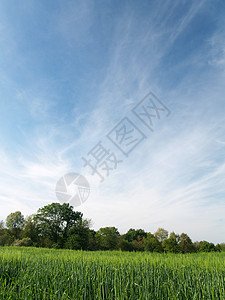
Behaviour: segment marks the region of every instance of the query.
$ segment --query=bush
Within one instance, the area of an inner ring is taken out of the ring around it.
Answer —
[[[27,237],[28,238],[24,238],[21,240],[15,240],[13,244],[13,246],[22,247],[22,246],[24,247],[28,247],[33,245],[33,243],[31,239]]]
[[[6,234],[0,235],[0,246],[8,246],[12,244],[13,242],[13,236],[12,238],[9,234],[5,233]]]
[[[203,241],[201,246],[199,250],[201,252],[214,252],[218,251],[219,249],[217,250],[217,249],[213,243],[210,243],[206,241]]]
[[[122,239],[121,241],[120,239],[119,245],[119,249],[123,251],[133,251],[134,249],[132,243],[127,241],[127,240]]]

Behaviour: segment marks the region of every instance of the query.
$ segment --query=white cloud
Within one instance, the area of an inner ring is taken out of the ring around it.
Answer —
[[[46,97],[49,82],[40,82],[29,89],[16,90],[18,98],[26,100],[30,112],[33,118],[45,120],[44,126],[38,126],[32,131],[33,136],[20,128],[29,147],[21,149],[20,154],[12,160],[2,148],[0,152],[1,171],[0,169],[1,187],[0,197],[2,205],[2,218],[13,210],[21,210],[24,214],[33,213],[40,207],[56,200],[54,192],[56,181],[67,172],[82,172],[91,184],[92,189],[90,197],[78,210],[84,211],[84,216],[92,219],[95,229],[106,226],[117,226],[122,233],[132,227],[145,229],[152,232],[160,226],[178,232],[187,232],[194,239],[206,239],[220,242],[224,235],[223,225],[216,229],[218,222],[223,224],[225,184],[224,175],[225,170],[224,151],[224,116],[223,109],[224,85],[220,75],[220,70],[216,69],[214,74],[203,73],[200,69],[195,69],[205,57],[201,52],[184,59],[180,64],[174,62],[174,70],[165,70],[161,65],[162,60],[169,50],[186,29],[203,6],[204,2],[192,3],[188,11],[174,21],[173,26],[167,26],[173,16],[178,4],[174,2],[162,6],[160,1],[154,11],[149,11],[149,19],[136,19],[136,15],[127,7],[122,14],[117,16],[109,49],[110,59],[105,62],[106,72],[104,79],[97,87],[93,97],[95,105],[93,110],[83,113],[76,107],[73,111],[77,118],[66,122],[52,124],[50,111],[54,104],[53,99],[55,95],[51,93]],[[167,119],[163,119],[156,127],[154,134],[148,133],[148,139],[131,154],[102,184],[85,169],[79,169],[82,164],[80,156],[84,155],[100,140],[106,141],[105,134],[121,119],[130,114],[131,109],[149,90],[153,89],[172,110],[172,115]],[[83,47],[88,44],[93,20],[93,7],[84,2],[79,2],[62,8],[57,20],[57,29],[69,47]],[[219,32],[211,40],[211,63],[217,66],[223,66],[223,43]],[[178,74],[180,69],[182,76],[174,89],[167,87],[165,82],[159,85],[162,74]],[[188,65],[193,65],[192,73],[185,73]],[[37,93],[38,86],[46,87],[43,93]],[[218,83],[212,88],[212,79]]]

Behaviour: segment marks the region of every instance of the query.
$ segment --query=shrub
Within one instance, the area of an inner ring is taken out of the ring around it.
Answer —
[[[28,238],[24,238],[21,240],[15,240],[13,244],[13,246],[21,247],[20,246],[28,247],[33,245],[33,243],[31,239],[27,237]]]

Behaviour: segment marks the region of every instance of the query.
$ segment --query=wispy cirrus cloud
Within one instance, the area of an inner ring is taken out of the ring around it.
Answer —
[[[86,1],[63,5],[55,3],[51,10],[48,5],[32,4],[27,8],[20,6],[16,16],[5,3],[2,7],[1,27],[3,34],[0,43],[6,58],[4,68],[0,70],[0,82],[4,88],[2,93],[4,104],[0,105],[3,115],[1,129],[0,173],[1,183],[0,198],[2,205],[2,219],[15,208],[26,214],[34,213],[39,207],[56,200],[54,190],[56,181],[65,173],[72,171],[84,173],[94,189],[89,199],[79,208],[86,217],[93,219],[94,227],[117,226],[122,232],[132,227],[140,227],[153,232],[159,225],[178,232],[185,231],[194,239],[203,238],[217,242],[223,238],[224,188],[224,97],[223,46],[222,32],[216,24],[224,24],[221,14],[209,16],[210,29],[203,19],[212,7],[217,12],[218,7],[205,1],[196,2],[149,2],[126,4],[104,4],[100,8]],[[113,173],[101,184],[83,165],[81,158],[100,140],[116,152],[105,136],[112,127],[125,116],[132,117],[131,109],[151,89],[172,111],[171,116],[157,124],[154,134],[150,132],[141,123],[135,123],[149,137],[126,158],[119,154],[123,161]],[[31,31],[23,29],[32,16]],[[17,71],[12,64],[13,60],[17,61]],[[221,228],[215,232],[219,223]]]

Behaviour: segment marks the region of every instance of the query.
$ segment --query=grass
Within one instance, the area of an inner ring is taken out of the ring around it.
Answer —
[[[225,299],[225,253],[191,254],[171,254],[133,253],[115,251],[97,252],[28,248],[0,247],[0,299],[99,299],[129,299],[133,300],[138,299]]]

